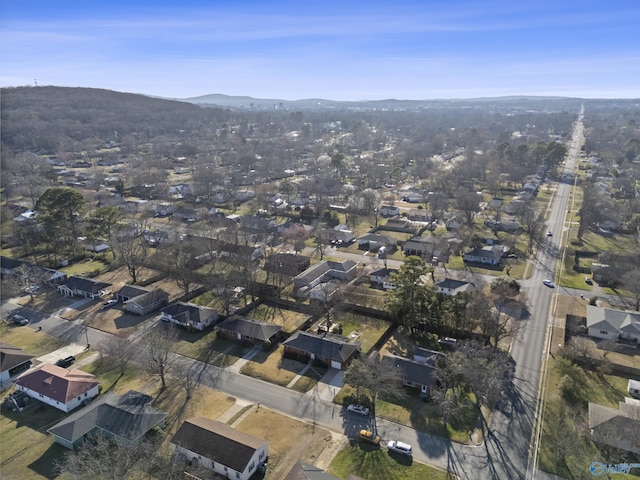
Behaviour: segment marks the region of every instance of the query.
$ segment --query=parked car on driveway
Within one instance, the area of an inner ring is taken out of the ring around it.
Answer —
[[[24,288],[24,293],[31,294],[35,294],[39,292],[40,290],[40,286],[36,284],[32,284],[34,285],[30,285]]]
[[[359,414],[364,416],[369,415],[369,410],[368,408],[361,405],[350,404],[347,408],[347,411],[353,413]]]
[[[388,451],[410,456],[412,453],[412,449],[411,445],[405,443],[397,440],[393,440],[388,442],[387,447]]]
[[[29,322],[29,320],[23,316],[17,314],[12,316],[12,321],[17,324],[23,326],[27,325]]]
[[[591,283],[593,283],[591,278],[587,276],[586,276],[584,280],[586,284],[591,285],[593,284]]]
[[[103,303],[102,309],[106,309],[117,304],[119,300],[115,299],[111,299]]]
[[[67,357],[56,361],[55,365],[63,368],[67,368],[72,365],[75,360],[75,356],[69,356]]]

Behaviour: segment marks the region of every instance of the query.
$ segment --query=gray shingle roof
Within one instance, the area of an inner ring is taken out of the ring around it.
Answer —
[[[132,390],[122,395],[118,395],[113,392],[109,392],[92,404],[71,415],[51,428],[49,432],[70,442],[74,442],[93,430],[98,428],[122,438],[129,440],[138,439],[153,427],[163,422],[166,414],[150,405],[151,397],[136,391]]]
[[[268,442],[230,427],[224,423],[216,421],[203,417],[196,417],[185,421],[180,427],[171,441],[172,444],[180,446],[239,472],[243,472],[257,449],[267,446]]]
[[[260,322],[235,315],[222,322],[217,326],[218,329],[225,330],[234,333],[238,333],[243,336],[264,341],[268,340],[282,330],[282,327],[272,323]]]
[[[297,331],[288,339],[282,344],[290,347],[313,354],[320,358],[325,358],[336,361],[343,362],[351,357],[354,353],[360,349],[360,342],[349,342],[348,338],[337,335],[329,334],[320,335],[302,331]]]

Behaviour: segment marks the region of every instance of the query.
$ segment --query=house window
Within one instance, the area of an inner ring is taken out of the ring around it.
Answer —
[[[84,397],[87,397],[88,396],[88,392],[85,392],[84,395]]]
[[[253,470],[255,466],[255,462],[252,461],[249,467],[249,471],[252,471]]]
[[[600,334],[603,335],[608,335],[608,331],[600,330]]]
[[[262,460],[262,459],[265,455],[265,452],[263,451],[261,451],[259,455],[259,459]]]
[[[236,478],[240,478],[240,473],[238,472],[236,472]]]

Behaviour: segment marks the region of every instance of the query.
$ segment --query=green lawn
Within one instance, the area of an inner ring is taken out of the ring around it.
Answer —
[[[86,276],[90,274],[104,272],[109,266],[98,260],[92,260],[86,261],[78,262],[63,268],[61,270],[68,274],[70,276],[75,275]]]
[[[366,444],[355,444],[346,448],[337,454],[329,467],[328,472],[345,479],[351,474],[370,480],[404,480],[447,479],[451,477],[447,472],[413,461],[411,457],[405,457],[394,454],[389,454],[384,448],[380,448]]]

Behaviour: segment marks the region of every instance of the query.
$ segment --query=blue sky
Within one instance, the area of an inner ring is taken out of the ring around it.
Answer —
[[[0,0],[0,86],[35,84],[92,87],[177,98],[217,93],[279,99],[325,98],[334,100],[463,98],[514,95],[556,95],[591,98],[640,98],[640,1],[563,0],[517,1],[468,0],[348,1],[195,1],[80,1]]]

